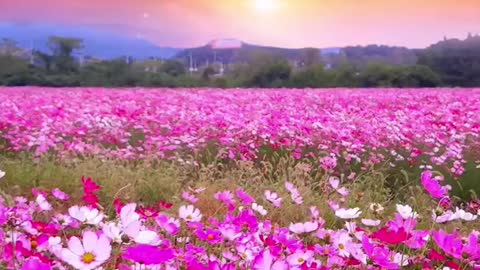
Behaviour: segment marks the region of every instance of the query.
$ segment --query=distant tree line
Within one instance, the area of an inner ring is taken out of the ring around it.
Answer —
[[[0,85],[17,86],[33,85],[58,87],[62,86],[141,87],[278,87],[304,88],[327,87],[423,87],[454,86],[467,87],[480,86],[480,36],[469,36],[466,40],[446,39],[425,49],[414,50],[413,54],[397,48],[392,63],[385,63],[380,56],[386,49],[380,46],[356,47],[347,47],[339,54],[328,60],[330,64],[326,65],[318,49],[304,49],[293,64],[291,60],[274,51],[262,50],[250,50],[247,55],[242,55],[242,61],[225,66],[213,63],[194,70],[187,69],[187,64],[183,59],[134,61],[127,57],[111,60],[105,60],[90,58],[81,58],[75,54],[83,48],[81,39],[61,37],[51,37],[48,42],[49,52],[38,51],[28,52],[18,47],[14,41],[4,38],[0,43]]]

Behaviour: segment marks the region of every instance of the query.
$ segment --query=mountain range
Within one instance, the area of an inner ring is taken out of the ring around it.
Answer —
[[[49,36],[72,37],[83,39],[83,49],[76,55],[105,59],[113,59],[126,56],[139,60],[151,58],[159,58],[163,59],[176,58],[181,59],[187,63],[190,63],[190,54],[197,66],[218,61],[225,63],[234,63],[245,62],[253,51],[265,51],[279,55],[294,62],[299,60],[304,52],[303,49],[282,48],[269,46],[263,46],[246,43],[239,40],[222,39],[213,41],[204,46],[192,48],[173,48],[160,46],[140,37],[133,37],[124,33],[116,33],[105,29],[109,28],[96,25],[76,25],[29,24],[11,23],[0,23],[0,38],[9,38],[14,40],[23,48],[27,50],[32,48],[45,52],[49,50],[47,45]],[[407,48],[372,45],[363,46],[336,48],[321,48],[322,58],[327,65],[335,66],[345,60],[352,62],[382,61],[386,63],[399,65],[415,63],[416,59],[415,52]],[[213,49],[211,44],[220,44],[224,43],[241,44],[241,48],[235,49]]]
[[[83,43],[84,47],[81,52],[82,55],[96,57],[104,59],[111,59],[126,56],[130,56],[136,59],[145,59],[150,57],[165,58],[170,58],[174,56],[183,49],[159,46],[141,38],[133,37],[117,34],[112,32],[89,26],[69,26],[45,24],[26,24],[0,23],[0,38],[9,38],[15,40],[21,48],[29,49],[33,48],[42,51],[48,51],[47,43],[50,36],[73,37],[83,39]]]

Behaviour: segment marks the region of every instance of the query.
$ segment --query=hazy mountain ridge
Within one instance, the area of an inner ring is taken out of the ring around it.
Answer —
[[[130,56],[136,59],[145,59],[150,57],[169,58],[173,56],[181,50],[177,48],[161,47],[141,38],[129,37],[117,34],[104,30],[100,30],[85,26],[63,26],[44,24],[32,25],[34,24],[8,24],[4,23],[0,25],[0,38],[9,38],[14,40],[23,48],[28,49],[32,48],[43,51],[48,50],[47,43],[49,36],[76,37],[84,40],[84,47],[81,52],[81,55],[109,59],[125,56]]]

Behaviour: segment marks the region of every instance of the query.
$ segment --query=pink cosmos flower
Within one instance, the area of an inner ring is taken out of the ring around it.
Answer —
[[[196,236],[200,239],[210,244],[216,244],[221,243],[223,239],[222,235],[219,231],[208,228],[205,230],[197,230],[196,232]]]
[[[288,265],[285,261],[281,259],[277,259],[273,257],[269,250],[266,250],[256,257],[255,258],[253,264],[253,269],[256,270],[285,270],[289,269]]]
[[[237,197],[239,198],[243,205],[248,206],[255,202],[254,198],[252,197],[242,189],[240,187],[236,192]]]
[[[192,204],[196,204],[198,202],[198,198],[197,198],[192,194],[186,191],[182,193],[182,199],[183,199],[188,202]]]
[[[161,228],[169,234],[172,235],[177,235],[179,231],[180,227],[180,221],[170,217],[170,219],[168,216],[164,215],[160,215],[156,218],[156,222],[160,227]]]
[[[61,191],[61,190],[57,188],[52,190],[52,195],[56,198],[60,200],[66,201],[70,199],[69,195]]]
[[[386,247],[382,246],[376,246],[370,242],[369,238],[365,235],[362,240],[362,246],[366,254],[369,258],[372,261],[379,266],[385,269],[398,269],[399,265],[390,261],[390,257],[393,257],[390,251]]]
[[[98,206],[98,202],[99,200],[97,194],[96,196],[96,192],[100,190],[100,186],[95,183],[91,178],[86,178],[82,177],[82,182],[84,189],[84,196],[82,197],[83,201],[93,207],[97,207]]]
[[[283,200],[281,197],[279,197],[277,193],[273,192],[269,191],[271,190],[266,190],[264,194],[267,200],[273,204],[274,206],[278,208],[282,206],[281,205]]]
[[[414,249],[421,249],[425,247],[430,239],[430,231],[429,231],[417,230],[419,231],[414,231],[411,233],[412,235],[405,243],[409,248]]]
[[[220,201],[225,205],[226,205],[229,210],[229,211],[233,211],[235,208],[236,200],[235,202],[234,196],[230,191],[226,190],[225,191],[216,193],[214,196],[214,198]]]
[[[162,249],[149,245],[136,245],[138,246],[130,247],[126,248],[125,252],[122,254],[122,258],[137,263],[148,266],[149,265],[155,265],[163,263],[173,259],[174,255],[171,249]]]
[[[446,188],[441,186],[438,181],[433,178],[433,175],[431,171],[426,171],[422,173],[421,178],[421,182],[423,186],[432,197],[436,199],[442,199],[442,198],[447,196],[447,192]]]
[[[50,270],[51,268],[52,267],[48,264],[42,262],[37,258],[33,257],[29,259],[22,265],[21,270]]]
[[[332,188],[341,195],[343,196],[347,196],[349,194],[348,190],[344,187],[340,188],[339,187],[340,180],[338,178],[334,177],[330,177],[329,179],[329,183]]]
[[[463,252],[469,255],[472,260],[480,260],[480,251],[479,234],[475,232],[471,232],[467,238],[467,242],[464,247]]]
[[[300,194],[300,193],[296,187],[290,182],[286,182],[285,185],[285,187],[289,192],[291,196],[291,198],[294,202],[296,204],[303,204],[303,198]]]
[[[457,234],[456,233],[452,234],[448,234],[443,231],[444,230],[440,230],[438,231],[434,231],[433,234],[433,239],[438,246],[446,253],[454,257],[454,258],[461,259],[462,257],[463,244],[461,240],[457,238]]]
[[[330,200],[328,200],[328,203],[331,209],[335,211],[339,210],[340,209],[340,205],[334,201]]]
[[[106,236],[102,235],[99,238],[96,233],[91,231],[84,231],[82,240],[76,237],[71,237],[68,243],[68,248],[63,248],[61,252],[61,259],[76,269],[83,270],[92,270],[99,267],[110,258],[112,248],[108,239]]]
[[[408,240],[411,236],[402,228],[396,231],[391,230],[385,227],[377,231],[372,234],[372,238],[373,238],[387,244],[396,245],[402,243],[403,243]]]
[[[140,214],[141,218],[144,219],[154,218],[158,216],[159,212],[159,211],[157,208],[153,207],[148,207],[140,206],[138,209],[138,214]]]

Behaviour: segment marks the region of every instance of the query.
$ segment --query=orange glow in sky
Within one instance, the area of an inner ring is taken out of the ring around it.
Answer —
[[[376,44],[398,45],[412,47],[424,47],[441,39],[445,36],[463,38],[469,33],[480,33],[480,0],[275,0],[0,0],[0,22],[42,23],[88,25],[134,36],[141,36],[160,45],[186,47],[202,45],[215,38],[237,38],[251,43],[289,47],[324,47],[335,46]]]

